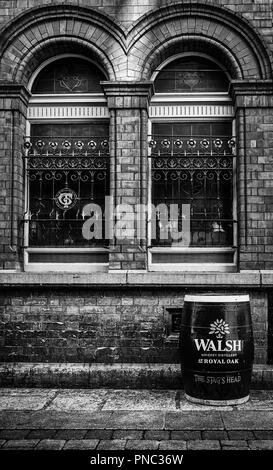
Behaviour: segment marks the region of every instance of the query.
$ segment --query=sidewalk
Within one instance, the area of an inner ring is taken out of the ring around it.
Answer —
[[[1,388],[0,393],[0,449],[37,449],[64,450],[68,449],[111,450],[273,450],[273,391],[252,390],[250,402],[239,406],[211,407],[191,404],[185,400],[183,390],[130,390],[96,389],[37,389]]]

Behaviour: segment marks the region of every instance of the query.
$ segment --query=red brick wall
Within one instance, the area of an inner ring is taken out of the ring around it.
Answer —
[[[39,290],[18,290],[11,292],[2,292],[0,299],[0,327],[0,361],[48,362],[131,363],[138,362],[179,363],[178,341],[168,341],[167,327],[168,323],[166,308],[183,306],[184,290],[171,288],[160,289],[138,289],[82,290],[70,290],[64,289],[56,290],[43,288]],[[267,297],[263,292],[251,292],[251,306],[255,344],[255,363],[265,363],[267,358]]]

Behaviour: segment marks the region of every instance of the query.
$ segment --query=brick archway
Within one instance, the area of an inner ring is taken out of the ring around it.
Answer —
[[[1,36],[0,48],[2,52],[0,58],[2,79],[27,85],[28,79],[37,67],[47,59],[63,52],[80,53],[98,62],[104,68],[107,79],[114,80],[116,76],[115,72],[114,57],[119,57],[119,62],[126,62],[124,42],[124,34],[119,26],[106,15],[100,13],[90,8],[71,6],[56,5],[31,9],[19,16],[8,25]]]
[[[229,72],[232,78],[249,80],[254,79],[272,79],[272,68],[269,51],[256,31],[240,16],[225,8],[212,6],[207,4],[183,2],[183,4],[177,4],[162,8],[154,12],[144,15],[131,29],[128,35],[128,54],[129,68],[137,63],[136,73],[143,79],[149,79],[158,65],[172,55],[183,52],[197,51],[204,52],[217,59],[221,56],[221,61]]]

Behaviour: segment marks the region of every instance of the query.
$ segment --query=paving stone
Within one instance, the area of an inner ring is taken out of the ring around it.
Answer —
[[[144,431],[140,430],[115,430],[113,434],[113,439],[124,439],[128,440],[131,439],[139,440],[143,438],[143,435]]]
[[[101,409],[106,410],[120,410],[143,411],[145,410],[150,411],[157,410],[161,411],[165,409],[172,410],[176,410],[176,403],[175,399],[176,395],[176,391],[172,390],[129,390],[115,390],[109,391],[106,402]]]
[[[114,440],[101,440],[98,445],[96,450],[124,450],[126,444],[126,440],[123,440],[118,439]]]
[[[99,440],[97,439],[84,439],[82,440],[74,439],[66,442],[64,447],[63,450],[94,450],[97,446],[99,442]]]
[[[107,429],[109,430],[101,429],[94,429],[92,430],[88,430],[86,435],[85,435],[84,439],[91,439],[89,440],[95,439],[104,440],[111,439],[113,435],[113,430]]]
[[[79,410],[80,411],[86,410],[87,411],[96,411],[100,409],[104,402],[106,396],[109,392],[104,389],[83,390],[75,389],[67,389],[65,390],[60,390],[58,394],[50,404],[47,408],[48,410],[71,411]]]
[[[241,448],[248,448],[248,442],[245,440],[221,440],[220,443],[223,448],[229,447],[236,448],[240,447]]]
[[[36,413],[31,412],[27,411],[1,411],[0,416],[0,429],[16,429],[18,425],[21,429],[25,429],[22,423],[27,422],[30,418],[31,417],[35,415]]]
[[[37,410],[42,409],[51,398],[53,398],[56,393],[56,390],[48,389],[4,389],[0,390],[0,410]]]
[[[126,412],[118,411],[112,413],[111,420],[103,427],[109,428],[113,428],[113,424],[116,429],[163,429],[164,421],[164,413],[156,411],[134,412],[128,411]]]
[[[187,446],[188,450],[221,450],[220,443],[218,440],[197,440],[195,441],[187,441]]]
[[[273,430],[269,430],[271,431],[254,431],[254,434],[257,439],[261,439],[263,440],[270,439],[270,441],[273,437]]]
[[[197,439],[195,440],[200,440],[202,439],[201,435],[201,431],[189,431],[178,430],[174,431],[171,431],[171,439],[177,440],[181,439],[182,440],[192,440]]]
[[[128,440],[126,444],[126,449],[131,450],[157,450],[159,446],[159,442],[154,440]]]
[[[238,446],[237,447],[227,446],[223,446],[222,449],[222,451],[245,451],[252,450],[248,447]]]
[[[241,440],[254,439],[254,434],[252,431],[244,430],[236,431],[238,430],[230,430],[229,429],[228,434],[229,439],[234,440]]]
[[[250,411],[242,411],[222,412],[222,417],[226,430],[238,430],[242,429],[245,430],[268,430],[272,429],[273,425],[273,411]]]
[[[20,450],[27,449],[32,449],[38,444],[39,440],[37,439],[30,439],[26,440],[7,440],[3,447],[5,449],[16,449]]]
[[[59,440],[51,439],[44,439],[39,442],[40,443],[36,446],[35,450],[60,450],[64,447],[65,443],[65,440],[63,440],[57,439]]]
[[[273,440],[255,440],[257,441],[250,440],[248,443],[251,450],[273,450]]]
[[[165,423],[165,429],[176,430],[192,430],[190,429],[196,430],[225,429],[222,421],[220,412],[214,411],[210,412],[206,411],[204,412],[166,412]]]
[[[168,440],[170,437],[170,431],[162,430],[146,430],[144,434],[144,439],[151,440]]]
[[[0,439],[4,439],[6,440],[13,439],[11,440],[17,439],[15,440],[21,439],[25,439],[28,434],[29,434],[29,430],[19,430],[13,429],[15,430],[6,429],[8,430],[2,430],[0,433]]]
[[[54,438],[56,434],[56,430],[46,429],[36,429],[38,430],[33,430],[29,431],[29,434],[25,437],[28,439],[50,439]]]
[[[111,420],[110,420],[112,413],[104,411],[98,412],[94,411],[78,412],[73,411],[69,412],[52,411],[46,411],[42,410],[34,413],[27,413],[26,416],[16,417],[17,421],[14,427],[25,429],[97,429],[101,429],[105,428],[109,421],[113,424]]]
[[[187,442],[182,440],[169,440],[171,441],[164,440],[166,441],[161,441],[159,444],[159,450],[186,450],[187,448]]]
[[[228,439],[228,434],[226,431],[220,430],[211,430],[209,431],[202,431],[202,439],[209,440],[215,440]]]
[[[76,429],[76,430],[69,429],[65,429],[63,430],[58,430],[55,436],[53,437],[56,439],[62,439],[66,440],[77,439],[83,439],[86,434],[87,434],[87,430]]]

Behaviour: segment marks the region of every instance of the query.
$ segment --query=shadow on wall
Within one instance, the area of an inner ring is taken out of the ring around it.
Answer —
[[[157,9],[163,7],[167,4],[173,3],[172,1],[168,0],[168,2],[161,0],[155,0],[143,2],[143,5],[137,5],[135,0],[113,0],[114,11],[114,15],[117,20],[123,20],[125,16],[128,21],[132,22],[136,20],[149,11]]]

